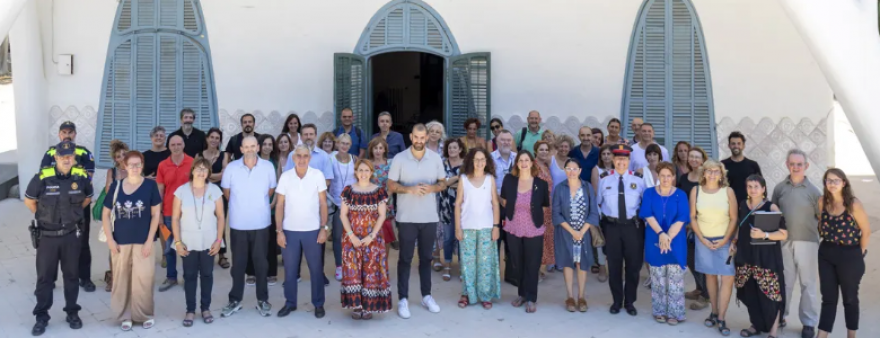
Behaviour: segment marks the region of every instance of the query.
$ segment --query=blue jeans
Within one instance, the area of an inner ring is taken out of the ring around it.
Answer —
[[[440,223],[440,225],[444,227],[443,250],[444,257],[446,264],[451,264],[453,255],[453,251],[460,256],[460,253],[458,253],[457,240],[455,236],[455,227],[454,223]]]
[[[177,260],[177,256],[175,248],[173,244],[174,242],[173,233],[171,234],[166,242],[166,249],[164,253],[166,260],[167,265],[166,272],[166,279],[177,280],[177,270],[176,266]],[[166,215],[163,219],[165,225],[170,232],[171,230],[171,217]]]

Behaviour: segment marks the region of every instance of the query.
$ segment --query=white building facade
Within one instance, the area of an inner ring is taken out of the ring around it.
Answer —
[[[785,0],[585,0],[579,1],[419,0],[2,0],[19,12],[11,31],[15,79],[20,173],[35,172],[42,152],[57,140],[58,125],[69,119],[78,125],[78,142],[99,154],[113,137],[123,139],[137,151],[149,148],[149,128],[160,123],[170,131],[178,128],[177,114],[182,106],[197,109],[199,127],[220,126],[226,139],[240,131],[239,118],[247,112],[256,115],[258,133],[280,134],[284,119],[293,112],[323,132],[333,129],[338,111],[352,105],[365,132],[375,131],[372,124],[380,110],[391,110],[400,125],[432,118],[443,120],[450,134],[462,133],[464,117],[498,118],[512,131],[523,127],[528,110],[541,111],[547,129],[574,135],[582,125],[604,129],[610,118],[644,117],[658,127],[658,138],[671,148],[678,140],[695,141],[714,151],[714,158],[728,157],[726,137],[733,130],[743,131],[747,138],[747,156],[759,162],[771,186],[788,174],[783,164],[786,151],[797,146],[809,153],[810,178],[817,182],[830,163],[832,143],[827,126],[835,95],[820,64],[790,15]],[[72,75],[56,62],[73,54]]]

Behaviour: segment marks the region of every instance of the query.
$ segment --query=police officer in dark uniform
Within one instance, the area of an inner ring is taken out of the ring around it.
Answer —
[[[597,200],[603,215],[600,224],[606,239],[605,251],[607,258],[609,285],[613,298],[613,303],[610,309],[611,314],[618,314],[623,305],[629,315],[636,316],[637,312],[633,304],[636,300],[639,275],[644,260],[644,229],[637,218],[639,208],[645,187],[642,175],[629,170],[631,147],[624,145],[616,145],[612,150],[614,157],[614,170],[601,174],[597,191]],[[625,266],[625,290],[623,277]]]
[[[83,212],[85,225],[82,230],[83,234],[81,237],[82,243],[81,251],[78,266],[80,279],[79,284],[86,292],[91,292],[95,291],[95,285],[91,280],[91,263],[92,259],[90,249],[89,239],[91,219],[91,211],[90,205],[86,205]],[[95,170],[95,164],[93,155],[87,148],[80,146],[76,146],[74,152],[76,163],[86,171],[90,183]],[[70,121],[65,121],[60,125],[58,136],[60,142],[68,141],[75,142],[76,134],[76,125]],[[54,146],[48,149],[41,162],[41,168],[54,167],[57,148]]]
[[[77,313],[81,308],[77,303],[79,288],[79,260],[84,232],[84,206],[89,205],[93,192],[87,172],[83,167],[75,165],[76,147],[73,142],[65,141],[58,144],[54,149],[55,165],[51,167],[44,167],[30,182],[25,193],[25,204],[35,215],[35,226],[31,230],[36,250],[37,284],[35,294],[38,301],[32,313],[36,316],[36,323],[31,331],[35,337],[44,334],[50,318],[48,312],[53,302],[53,284],[57,277],[59,262],[63,273],[66,320],[73,329],[82,328],[82,322]]]

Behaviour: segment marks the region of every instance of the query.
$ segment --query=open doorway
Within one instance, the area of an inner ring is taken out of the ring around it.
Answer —
[[[433,54],[418,52],[393,52],[378,55],[371,58],[372,82],[372,111],[371,118],[374,132],[378,132],[377,118],[379,113],[386,111],[391,113],[393,122],[392,129],[404,135],[404,139],[409,146],[409,139],[408,135],[413,125],[420,123],[426,123],[432,120],[444,122],[444,78],[445,58]]]

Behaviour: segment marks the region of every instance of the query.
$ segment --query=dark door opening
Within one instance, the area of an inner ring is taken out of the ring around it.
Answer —
[[[387,110],[392,116],[392,130],[402,133],[408,146],[410,141],[408,135],[413,125],[420,123],[425,123],[435,120],[443,122],[444,113],[444,75],[445,59],[430,53],[412,52],[394,52],[379,55],[371,58],[372,80],[372,120],[374,133],[379,131],[377,120],[379,113]]]

